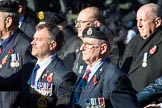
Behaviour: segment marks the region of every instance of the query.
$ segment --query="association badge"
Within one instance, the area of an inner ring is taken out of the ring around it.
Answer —
[[[87,31],[87,35],[92,35],[93,31],[92,33],[92,28],[89,28]]]
[[[47,99],[43,96],[42,96],[38,99],[37,103],[37,107],[40,108],[47,108]]]

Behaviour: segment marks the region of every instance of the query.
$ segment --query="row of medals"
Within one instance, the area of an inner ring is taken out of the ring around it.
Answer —
[[[15,53],[17,54],[11,54],[10,58],[11,57],[10,67],[19,67],[20,65],[20,60],[19,53]],[[3,66],[7,61],[7,59],[8,55],[6,55],[4,59],[3,58],[1,65],[0,63],[0,68],[4,67]]]
[[[99,97],[101,98],[91,98],[85,99],[85,102],[86,108],[105,108],[105,101],[103,97]]]
[[[13,67],[19,67],[20,65],[20,60],[19,53],[15,53],[17,54],[11,54],[11,61],[10,66]]]
[[[35,81],[31,81],[31,85],[30,83],[31,87],[32,88],[39,93],[44,96],[52,96],[52,84],[51,83],[39,82]]]

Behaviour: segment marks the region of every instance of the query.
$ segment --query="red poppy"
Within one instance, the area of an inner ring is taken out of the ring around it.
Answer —
[[[2,63],[3,65],[6,64],[7,60],[6,59],[2,59]]]
[[[154,47],[149,50],[150,55],[151,54],[154,54],[156,52],[157,48],[156,44]]]
[[[47,75],[46,78],[47,82],[49,83],[53,81],[53,76],[49,75]]]
[[[2,48],[0,48],[0,54],[2,54]]]
[[[12,54],[12,50],[8,50],[8,55]]]
[[[95,86],[98,82],[96,76],[93,78],[93,82]]]

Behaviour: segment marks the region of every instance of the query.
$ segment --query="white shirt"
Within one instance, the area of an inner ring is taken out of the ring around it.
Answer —
[[[52,55],[41,62],[39,61],[38,60],[36,64],[39,64],[40,67],[37,71],[36,77],[35,81],[39,81],[38,80],[41,76],[46,67],[50,64],[53,59],[55,58],[56,54]]]
[[[89,69],[91,70],[91,74],[90,72],[88,80],[87,82],[89,82],[92,78],[98,69],[104,62],[105,61],[100,61],[96,63],[90,68],[90,66],[87,66],[86,70]],[[86,73],[82,76],[84,77]]]

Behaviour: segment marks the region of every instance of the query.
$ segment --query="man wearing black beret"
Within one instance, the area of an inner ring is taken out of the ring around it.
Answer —
[[[33,58],[30,54],[29,47],[31,41],[25,33],[21,31],[18,27],[19,23],[18,19],[18,4],[9,0],[3,0],[5,1],[0,1],[0,77],[4,77],[5,78],[9,77],[13,75],[26,63],[33,60]],[[15,107],[19,91],[1,91],[0,94],[0,108],[11,108]]]
[[[103,31],[100,30],[100,28],[91,27],[87,27],[83,32],[83,43],[80,48],[81,52],[82,50],[83,57],[82,57],[88,66],[87,65],[86,71],[81,73],[78,77],[76,85],[76,88],[75,88],[71,98],[71,105],[77,108],[140,108],[140,107],[137,101],[134,89],[132,88],[131,83],[125,74],[118,69],[116,67],[113,63],[111,63],[108,57],[110,52],[110,45],[106,36]]]

